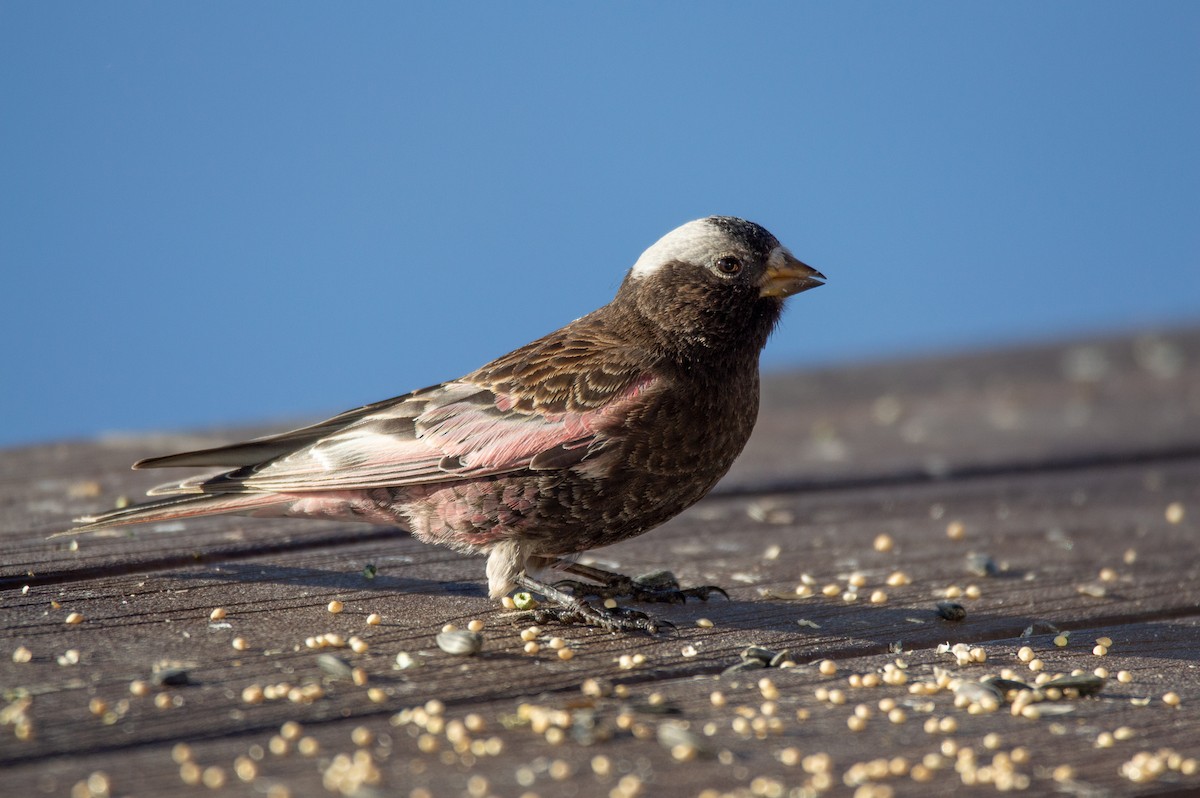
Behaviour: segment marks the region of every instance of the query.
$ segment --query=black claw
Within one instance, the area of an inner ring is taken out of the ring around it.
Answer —
[[[723,588],[713,585],[705,585],[682,590],[681,593],[687,597],[694,597],[707,602],[710,595],[714,593],[721,595],[726,601],[730,600],[728,593]]]

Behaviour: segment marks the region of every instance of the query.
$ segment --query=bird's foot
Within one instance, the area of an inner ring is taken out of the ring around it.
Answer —
[[[556,586],[545,584],[522,574],[517,581],[522,587],[538,593],[558,606],[540,607],[531,611],[534,619],[538,624],[553,621],[568,624],[577,624],[604,629],[611,632],[624,631],[643,631],[655,635],[663,625],[675,628],[669,622],[659,621],[646,613],[618,606],[608,606],[598,607],[578,597],[562,591]]]
[[[544,607],[533,610],[533,619],[540,624],[553,621],[566,624],[576,624],[604,629],[611,632],[624,631],[643,631],[654,635],[660,630],[660,622],[645,613],[622,607],[598,607],[578,599],[577,603],[567,606]]]
[[[562,580],[555,583],[555,587],[569,589],[576,595],[589,595],[604,598],[629,598],[635,601],[684,604],[689,597],[707,601],[711,594],[719,594],[728,600],[728,593],[718,586],[706,585],[682,589],[674,574],[665,570],[651,572],[637,577],[631,577],[597,568],[570,563],[563,569],[595,581],[585,582],[573,579]]]

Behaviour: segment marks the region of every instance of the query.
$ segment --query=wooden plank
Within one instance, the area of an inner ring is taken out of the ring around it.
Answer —
[[[287,786],[295,796],[350,789],[331,775],[336,753],[353,753],[352,729],[366,727],[380,782],[354,794],[509,795],[631,793],[619,778],[637,776],[645,794],[695,795],[706,789],[764,795],[810,794],[824,779],[791,762],[792,753],[827,753],[834,792],[851,792],[869,758],[904,759],[908,772],[879,780],[898,794],[958,794],[964,778],[947,760],[918,783],[910,769],[948,739],[975,750],[977,763],[1021,745],[1029,755],[1014,768],[1032,794],[1183,794],[1200,786],[1185,762],[1196,757],[1200,709],[1200,562],[1195,544],[1200,484],[1200,330],[1155,339],[1117,340],[843,370],[768,382],[760,431],[737,469],[714,496],[652,534],[595,553],[597,562],[631,573],[670,567],[686,584],[722,584],[733,600],[646,609],[678,624],[678,632],[654,638],[548,626],[538,655],[523,653],[522,620],[500,615],[483,593],[482,562],[420,544],[401,532],[348,525],[224,518],[189,522],[183,532],[145,530],[70,543],[43,539],[63,518],[160,480],[123,470],[132,458],[203,442],[168,438],[28,448],[0,457],[0,683],[9,706],[0,735],[0,762],[7,789],[64,794],[98,769],[110,774],[113,795],[174,795],[184,783],[171,749],[188,742],[201,765],[224,768],[224,793],[254,795]],[[1008,668],[1033,677],[1015,653],[1025,643],[1037,649],[1048,670],[1128,669],[1132,682],[1110,681],[1098,698],[1068,702],[1069,713],[1035,720],[1002,712],[972,716],[947,693],[913,697],[905,684],[851,689],[847,673],[876,673],[896,658],[901,645],[910,681],[929,680],[936,665],[976,677]],[[780,730],[742,733],[733,707],[763,720],[759,671],[732,679],[718,676],[751,642],[789,651],[799,668],[770,669]],[[597,717],[612,738],[584,745],[573,728],[557,743],[523,725],[503,725],[529,702]],[[464,759],[444,733],[391,722],[398,709],[443,701],[447,718],[482,717],[481,748]],[[328,678],[304,638],[326,632],[363,637],[366,652],[335,651],[368,675],[366,686]],[[486,648],[479,658],[451,658],[433,645],[438,628],[485,619]],[[703,756],[681,763],[654,736],[659,725],[681,722],[700,732]],[[280,684],[322,684],[323,696],[308,703],[243,701],[244,689]],[[317,756],[269,754],[269,739],[290,719],[320,744]],[[164,663],[187,667],[193,683],[132,697],[128,686]],[[1120,771],[1138,750],[1180,752],[1152,781],[1137,784]],[[933,607],[948,586],[979,589],[959,624],[940,620]],[[937,646],[960,641],[986,649],[988,663],[961,667]],[[628,697],[585,698],[579,686],[591,677],[626,685]],[[234,777],[234,759],[264,749],[252,784]],[[805,575],[838,595],[785,600]],[[874,708],[862,731],[851,731],[846,720],[858,702]],[[884,697],[906,708],[907,721],[893,724],[877,708]],[[816,698],[821,686],[854,694],[841,706]],[[957,731],[924,732],[927,718],[954,718]],[[561,661],[547,643],[561,635],[576,655]],[[1101,635],[1114,640],[1107,657],[1095,657],[1090,646]],[[407,671],[392,667],[402,650],[423,664]],[[1098,736],[1125,726],[1133,736],[1106,744]],[[814,662],[835,660],[840,673],[824,676]],[[970,572],[986,556],[994,565],[990,576]],[[651,707],[653,692],[673,709],[666,716]],[[885,584],[896,570],[912,579],[906,586]],[[595,756],[609,757],[609,773],[593,772]],[[1056,647],[1053,629],[1071,632],[1067,647]],[[1073,767],[1073,779],[1056,782],[1056,766]],[[1160,701],[1171,690],[1183,697],[1178,709]],[[727,693],[725,707],[708,701],[713,688]],[[623,670],[618,659],[637,655],[646,661]],[[229,615],[214,625],[207,615],[220,605]],[[879,534],[891,535],[890,550],[873,547]],[[856,602],[841,596],[861,576]],[[334,597],[346,606],[337,616],[325,608]],[[946,536],[950,524],[962,525],[962,539]],[[23,647],[32,661],[13,661]]]
[[[578,654],[571,662],[523,655],[517,633],[525,624],[496,618],[479,582],[479,561],[460,558],[405,538],[294,552],[135,577],[115,577],[37,588],[5,602],[6,629],[35,655],[29,664],[0,664],[0,679],[36,694],[30,713],[38,733],[32,742],[0,744],[0,762],[11,766],[53,760],[77,750],[118,752],[238,734],[266,735],[289,719],[313,726],[382,720],[402,705],[419,705],[435,698],[464,711],[486,700],[499,707],[541,692],[572,696],[587,677],[623,679],[640,686],[712,676],[732,662],[749,642],[790,650],[799,663],[825,658],[884,663],[890,643],[902,643],[907,657],[925,656],[946,639],[1014,651],[1024,628],[1077,630],[1104,623],[1120,649],[1150,645],[1141,629],[1171,629],[1175,646],[1195,657],[1200,647],[1194,623],[1200,592],[1196,560],[1180,566],[1177,553],[1194,544],[1194,526],[1169,523],[1160,510],[1167,499],[1195,507],[1200,496],[1200,462],[1099,469],[1096,473],[980,479],[963,486],[940,483],[773,498],[768,518],[789,523],[757,523],[763,499],[738,497],[715,503],[693,523],[673,523],[651,537],[613,547],[616,566],[667,566],[684,557],[687,580],[730,584],[732,600],[659,610],[682,630],[676,638],[614,636],[587,630],[560,630]],[[247,686],[322,679],[303,638],[329,631],[362,635],[371,647],[365,656],[343,655],[365,668],[384,699],[377,705],[361,688],[331,683],[321,701],[301,706],[282,700],[247,706],[240,697]],[[867,576],[866,596],[898,568],[910,574],[912,585],[886,588],[890,600],[882,605],[820,597],[799,601],[763,600],[759,591],[788,592],[801,577],[797,565],[842,588],[852,570]],[[128,699],[128,685],[161,660],[188,665],[198,684],[169,692],[185,702],[182,709],[157,710],[150,699]],[[444,622],[464,623],[475,616],[489,620],[488,654],[463,662],[435,651],[432,635]],[[939,588],[973,581],[982,588],[963,624],[940,622],[931,610]],[[965,556],[983,541],[996,546],[1002,575],[986,579],[966,573]],[[128,708],[111,728],[89,713],[92,698]],[[870,546],[884,516],[898,546],[879,553]],[[397,652],[408,651],[427,664],[409,673],[391,669]],[[648,664],[628,673],[613,666],[613,659],[641,652]],[[950,542],[943,533],[948,517],[963,522],[968,539]],[[212,628],[206,616],[216,605],[229,609],[228,628]],[[64,667],[55,660],[70,647],[80,651],[81,665]],[[63,617],[74,610],[88,619],[78,627],[64,628]],[[235,652],[229,641],[239,634],[251,642],[248,652]],[[335,597],[348,608],[335,617],[324,608]],[[387,619],[377,628],[363,624],[370,611]],[[372,581],[361,576],[368,561],[381,569]],[[1082,584],[1104,588],[1103,597],[1078,592]],[[1031,641],[1050,650],[1050,634],[1042,632]],[[714,620],[712,630],[693,627],[701,615]],[[1104,566],[1117,571],[1114,580],[1097,579]],[[946,510],[935,522],[928,509],[939,503]],[[1154,620],[1188,618],[1179,628]],[[1150,680],[1151,664],[1132,664]],[[1077,658],[1090,663],[1086,643]],[[1181,685],[1189,699],[1200,695]]]
[[[1076,648],[1058,649],[1045,638],[994,641],[989,665],[950,670],[968,679],[1003,666],[1027,674],[1014,651],[1032,642],[1053,672],[1103,663],[1113,674],[1128,669],[1130,683],[1111,682],[1097,697],[1041,704],[1042,718],[1015,717],[1006,710],[974,715],[956,706],[950,690],[913,696],[908,685],[934,680],[934,668],[947,666],[946,658],[928,650],[905,654],[909,684],[865,688],[849,687],[848,675],[874,673],[895,659],[881,654],[841,660],[838,674],[823,676],[811,666],[769,672],[775,693],[768,709],[756,670],[748,678],[632,676],[623,679],[624,697],[590,698],[578,690],[539,692],[533,684],[527,700],[497,699],[446,703],[440,725],[419,724],[390,708],[386,713],[300,724],[285,754],[272,753],[273,739],[292,730],[231,724],[224,736],[184,736],[200,772],[217,767],[225,779],[223,794],[258,795],[283,785],[294,795],[321,794],[321,784],[335,794],[408,794],[421,787],[431,795],[605,794],[609,792],[674,795],[701,795],[707,789],[757,795],[786,794],[799,787],[842,794],[863,783],[888,785],[899,795],[956,795],[969,783],[1028,790],[1028,794],[1185,795],[1200,787],[1193,772],[1199,714],[1162,703],[1163,690],[1200,696],[1195,669],[1178,669],[1180,649],[1195,653],[1200,630],[1190,621],[1082,629],[1076,635],[1089,640],[1126,631],[1141,641],[1135,651],[1116,646],[1102,661]],[[58,794],[98,772],[106,773],[115,795],[160,795],[181,793],[182,778],[196,778],[173,760],[175,744],[169,740],[124,751],[107,751],[10,765],[4,770],[7,786]],[[694,760],[658,742],[660,726],[686,725],[698,748]],[[1131,779],[1140,752],[1178,752],[1156,758],[1162,772]],[[869,713],[862,731],[850,731],[847,722],[861,704]],[[478,730],[459,738],[454,730],[472,715],[482,721]],[[463,739],[483,745],[476,753],[455,753],[454,742]],[[844,704],[817,697],[821,689],[843,691]],[[255,763],[249,784],[235,777],[247,760]],[[316,741],[316,755],[300,754],[303,737]],[[559,725],[549,732],[533,724],[546,716]],[[355,767],[335,759],[370,754]],[[893,770],[869,777],[881,759]],[[523,703],[539,708],[520,723]],[[904,712],[903,718],[890,715],[885,699]],[[720,691],[726,703],[715,707],[710,695]],[[365,793],[354,786],[370,777]]]

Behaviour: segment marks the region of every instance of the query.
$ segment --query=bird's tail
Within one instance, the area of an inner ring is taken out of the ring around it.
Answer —
[[[229,493],[225,494],[195,494],[171,496],[94,515],[89,515],[74,519],[77,527],[50,536],[55,537],[80,534],[110,527],[182,519],[206,515],[234,513],[252,513],[277,505],[285,504],[278,495],[265,493]]]

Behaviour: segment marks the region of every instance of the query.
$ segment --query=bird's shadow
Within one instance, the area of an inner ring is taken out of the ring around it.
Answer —
[[[351,571],[306,567],[226,562],[219,565],[193,570],[175,575],[178,579],[210,582],[261,583],[310,587],[346,591],[374,591],[410,594],[475,596],[482,598],[486,597],[486,591],[482,582],[434,579],[400,575],[390,572],[377,572],[368,578],[363,571]]]

